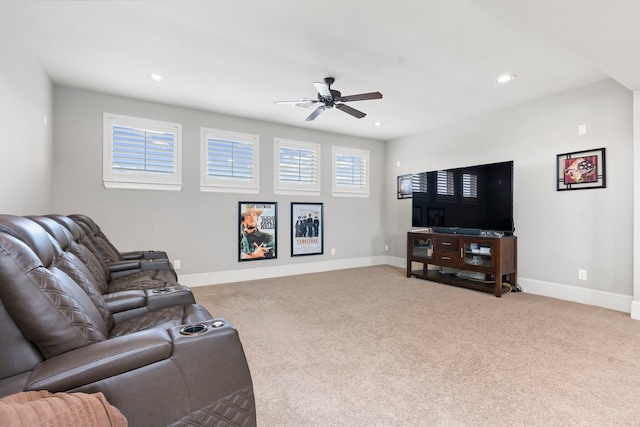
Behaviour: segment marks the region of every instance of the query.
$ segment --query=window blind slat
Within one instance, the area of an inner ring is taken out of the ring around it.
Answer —
[[[113,161],[112,168],[113,172],[126,173],[139,172],[172,176],[175,172],[175,150],[176,134],[169,132],[162,132],[146,129],[142,129],[117,125],[113,125],[111,130],[112,134],[112,157]]]
[[[338,155],[336,158],[336,184],[340,185],[361,186],[365,186],[367,177],[366,174],[366,160],[364,157],[349,155]]]
[[[281,146],[279,149],[279,156],[278,177],[279,181],[294,182],[309,184],[315,184],[317,171],[316,168],[316,153],[311,150],[299,149]]]
[[[209,177],[220,178],[234,178],[242,180],[254,180],[254,149],[253,144],[251,144],[225,139],[207,138],[207,173]]]

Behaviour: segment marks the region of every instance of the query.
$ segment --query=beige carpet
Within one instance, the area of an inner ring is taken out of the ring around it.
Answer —
[[[630,320],[629,314],[517,292],[497,298],[490,294],[405,277],[404,270],[387,265],[347,270],[194,288],[195,299],[215,316],[227,318],[239,331],[253,376],[259,427],[284,426],[583,426],[640,426],[640,321]]]

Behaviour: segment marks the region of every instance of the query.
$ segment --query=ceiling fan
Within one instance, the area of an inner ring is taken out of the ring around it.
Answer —
[[[345,102],[358,101],[376,99],[380,99],[384,96],[379,92],[373,92],[346,96],[342,96],[340,91],[330,89],[335,80],[333,77],[326,77],[323,82],[315,82],[313,83],[318,93],[317,100],[305,98],[294,101],[276,101],[275,104],[291,105],[304,108],[309,108],[316,104],[321,104],[304,120],[312,121],[318,117],[323,111],[334,107],[359,119],[365,117],[366,114],[343,103]]]

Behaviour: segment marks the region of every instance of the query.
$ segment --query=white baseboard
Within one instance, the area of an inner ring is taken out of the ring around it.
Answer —
[[[406,268],[406,259],[404,258],[394,257],[390,256],[386,256],[386,264],[391,265],[397,267]]]
[[[633,297],[629,295],[625,295],[562,284],[518,277],[518,283],[524,292],[575,302],[591,305],[627,313],[631,313]]]
[[[206,273],[197,274],[179,275],[178,281],[184,286],[193,287],[225,283],[229,283],[252,280],[312,273],[385,264],[389,264],[386,256],[378,256],[349,259],[344,259],[332,261],[312,262],[299,263],[280,266],[275,266]]]
[[[631,304],[631,318],[635,320],[640,320],[640,301],[636,300],[633,300]]]
[[[330,261],[298,263],[281,266],[275,266],[196,274],[180,275],[179,281],[182,285],[193,287],[262,279],[345,269],[387,264],[402,268],[406,267],[406,259],[392,256],[377,256]],[[640,301],[634,301],[632,296],[607,292],[567,285],[519,277],[518,283],[524,292],[564,300],[596,306],[632,314],[632,318],[640,320]]]

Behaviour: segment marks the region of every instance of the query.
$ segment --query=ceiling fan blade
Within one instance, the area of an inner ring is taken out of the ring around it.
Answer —
[[[384,96],[379,92],[370,92],[372,93],[367,93],[345,96],[340,98],[340,101],[344,102],[357,101],[375,99],[380,99]]]
[[[306,121],[312,121],[316,118],[325,110],[325,106],[323,105],[321,105],[308,116],[305,120]]]
[[[367,115],[366,114],[349,106],[345,104],[335,104],[335,107],[346,113],[347,113],[359,119],[364,117]]]
[[[283,105],[290,105],[303,108],[310,108],[313,104],[318,102],[317,100],[313,100],[304,98],[304,99],[288,101],[275,101],[274,104]]]
[[[329,97],[331,99],[332,95],[329,88],[327,84],[323,82],[314,82],[313,84],[320,95],[324,97]]]

